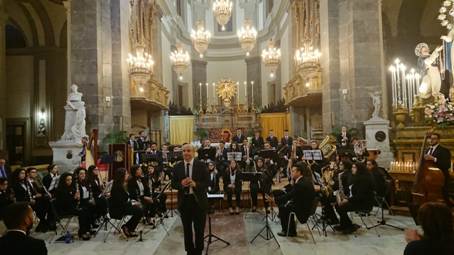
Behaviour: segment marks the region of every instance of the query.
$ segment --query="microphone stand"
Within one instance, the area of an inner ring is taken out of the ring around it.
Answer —
[[[252,244],[259,236],[268,241],[269,240],[274,239],[274,240],[278,246],[279,248],[280,246],[280,245],[271,229],[270,225],[269,224],[269,218],[268,213],[269,215],[268,206],[265,206],[265,225],[255,236],[250,242]],[[263,236],[262,232],[265,232]]]

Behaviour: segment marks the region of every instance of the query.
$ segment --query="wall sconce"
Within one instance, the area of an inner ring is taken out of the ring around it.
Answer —
[[[106,106],[107,107],[111,107],[111,103],[112,97],[108,96],[107,95],[104,99]]]
[[[38,122],[39,122],[37,130],[37,135],[40,136],[46,136],[47,131],[46,124],[47,114],[45,110],[43,109],[41,109],[38,113]]]
[[[348,101],[346,102],[350,101],[349,98],[349,96],[348,89],[340,89],[340,92],[343,98],[343,100]]]

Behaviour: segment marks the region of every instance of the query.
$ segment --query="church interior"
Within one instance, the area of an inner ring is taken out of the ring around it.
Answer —
[[[24,202],[33,209],[33,223],[27,236],[44,241],[48,254],[295,254],[429,254],[454,254],[454,173],[452,166],[454,151],[454,0],[0,0],[0,253],[17,251],[1,240],[12,232],[7,213],[12,205]],[[122,185],[128,209],[115,216],[119,199],[114,197]],[[200,179],[203,171],[207,173],[206,183]]]

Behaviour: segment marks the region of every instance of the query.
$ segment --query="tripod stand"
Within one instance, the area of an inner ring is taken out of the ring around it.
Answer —
[[[207,245],[205,254],[208,254],[208,252],[210,244],[214,243],[214,242],[218,241],[222,242],[228,246],[230,245],[230,243],[212,233],[211,215],[210,213],[208,216],[208,226],[209,231],[208,235],[205,236],[204,239],[207,239]]]
[[[269,215],[268,217],[269,211],[267,207],[265,209],[266,216],[265,214],[265,225],[256,235],[250,242],[252,244],[257,238],[259,236],[266,240],[269,240],[274,239],[278,246],[279,248],[280,246],[280,245],[272,231],[270,226],[269,223]],[[262,232],[265,232],[263,236],[262,233]]]
[[[384,217],[384,210],[383,205],[385,202],[385,198],[377,198],[377,203],[378,201],[381,211],[381,218],[376,225],[371,226],[366,228],[369,229],[367,230],[372,229],[381,226],[386,226],[397,229],[398,230],[404,231],[404,229],[397,226],[395,226],[391,224],[387,223]]]

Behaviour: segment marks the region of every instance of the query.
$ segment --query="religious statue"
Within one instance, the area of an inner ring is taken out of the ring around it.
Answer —
[[[446,69],[450,71],[451,74],[454,74],[454,66],[452,62],[454,59],[454,49],[453,45],[454,35],[454,28],[452,29],[451,29],[447,35],[445,35],[441,36],[441,38],[446,44],[446,51],[447,51],[445,56],[446,60],[445,61]]]
[[[381,96],[379,92],[374,92],[376,93],[369,93],[372,99],[372,101],[374,108],[372,115],[372,119],[375,119],[380,118],[379,115],[381,108]]]
[[[81,143],[82,138],[86,137],[86,124],[85,119],[86,115],[85,104],[82,100],[82,93],[78,92],[78,86],[74,84],[71,86],[71,90],[68,96],[67,103],[65,107],[66,112],[65,121],[65,131],[63,135],[61,140],[69,142]]]
[[[441,84],[441,77],[437,62],[439,56],[439,52],[443,49],[443,46],[440,46],[434,50],[431,55],[429,47],[426,43],[419,43],[415,49],[415,55],[418,56],[418,69],[421,76],[422,80],[421,84],[419,88],[419,93],[422,99],[427,99],[432,96],[435,98],[437,98],[440,92]]]

